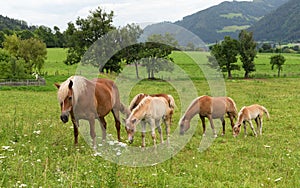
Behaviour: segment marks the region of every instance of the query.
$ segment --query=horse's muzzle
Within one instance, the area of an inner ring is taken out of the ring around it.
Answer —
[[[60,116],[60,120],[61,119],[63,123],[67,123],[68,121],[68,115],[67,114],[63,114]]]

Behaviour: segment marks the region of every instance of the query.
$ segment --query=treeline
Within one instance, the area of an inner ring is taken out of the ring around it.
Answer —
[[[117,28],[112,25],[113,12],[106,12],[99,7],[93,11],[85,18],[78,18],[74,23],[70,21],[66,30],[62,33],[58,27],[54,27],[54,30],[44,26],[34,27],[23,30],[19,27],[15,30],[6,29],[0,32],[1,38],[0,42],[1,46],[0,53],[0,72],[1,78],[7,79],[14,78],[21,78],[32,75],[32,73],[38,73],[40,74],[46,58],[46,47],[66,47],[68,50],[67,57],[63,63],[70,65],[79,63],[91,65],[98,68],[100,72],[113,73],[120,73],[126,64],[134,64],[136,68],[136,76],[139,77],[138,70],[139,65],[144,66],[147,70],[149,79],[153,79],[159,71],[173,71],[173,60],[169,56],[178,45],[178,43],[171,34],[159,35],[150,35],[145,42],[139,42],[138,40],[143,31],[138,25],[132,24]],[[27,23],[18,23],[24,26]],[[40,52],[35,57],[36,52]]]
[[[48,48],[57,47],[61,48],[66,46],[66,37],[67,37],[65,32],[61,32],[59,27],[56,26],[52,29],[48,27],[44,26],[28,26],[27,22],[20,20],[13,19],[6,17],[0,15],[0,47],[3,48],[3,43],[5,39],[5,36],[9,36],[15,34],[21,39],[23,40],[32,38],[36,38],[44,42]]]

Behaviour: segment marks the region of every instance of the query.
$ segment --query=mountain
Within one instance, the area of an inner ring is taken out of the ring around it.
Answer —
[[[289,2],[281,6],[277,9],[269,14],[253,25],[249,30],[253,31],[255,40],[264,41],[274,41],[283,42],[296,41],[300,41],[300,0],[290,0]]]
[[[173,23],[184,28],[190,31],[196,35],[206,43],[213,43],[217,41],[221,40],[227,35],[232,37],[237,38],[238,34],[242,29],[246,29],[250,27],[267,14],[276,9],[280,6],[289,0],[255,0],[251,2],[247,1],[240,2],[236,1],[230,2],[224,2],[220,4],[198,12],[191,15],[185,17],[181,20]],[[162,24],[155,24],[144,28],[149,33],[151,33],[151,30],[160,30],[154,27],[161,27]],[[162,30],[160,33],[164,33]]]
[[[0,17],[0,31],[9,30],[29,30],[30,28],[25,21],[14,19],[2,16],[1,14]]]

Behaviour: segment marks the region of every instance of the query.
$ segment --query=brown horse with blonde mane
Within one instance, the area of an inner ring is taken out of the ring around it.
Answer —
[[[243,122],[245,136],[247,135],[246,128],[246,122],[248,122],[255,136],[257,136],[257,134],[255,130],[251,120],[254,119],[257,125],[257,128],[261,136],[262,134],[263,115],[265,113],[266,113],[268,120],[270,117],[268,110],[263,106],[256,104],[248,106],[246,106],[242,107],[242,108],[238,114],[238,119],[233,129],[233,135],[236,136],[240,133],[240,128]]]
[[[117,132],[118,141],[120,141],[120,124],[119,111],[125,114],[129,114],[129,111],[120,101],[118,88],[117,87],[112,80],[104,79],[97,79],[89,80],[81,76],[72,76],[60,84],[54,84],[58,89],[58,98],[61,108],[61,115],[60,117],[63,123],[68,122],[69,116],[70,114],[74,129],[75,146],[78,144],[78,134],[79,120],[82,119],[88,120],[90,125],[90,134],[93,141],[93,147],[97,147],[96,146],[95,119],[98,119],[100,122],[102,130],[102,139],[105,140],[106,138],[106,122],[104,118],[109,112],[112,112],[115,121],[115,125]]]
[[[198,113],[202,122],[203,130],[203,136],[205,136],[206,130],[205,121],[205,117],[209,118],[210,123],[213,133],[214,137],[218,137],[214,127],[213,119],[220,119],[222,123],[223,129],[222,135],[226,134],[225,133],[225,123],[224,116],[226,113],[229,117],[231,122],[232,129],[234,125],[233,121],[237,116],[237,109],[234,100],[229,97],[212,97],[204,95],[197,98],[192,101],[190,105],[181,119],[179,123],[180,125],[180,134],[184,134],[190,127],[190,122],[193,117]]]

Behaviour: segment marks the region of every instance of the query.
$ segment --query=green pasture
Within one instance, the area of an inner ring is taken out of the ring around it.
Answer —
[[[249,126],[247,126],[248,136],[244,137],[243,129],[239,137],[233,138],[228,118],[226,121],[226,136],[218,136],[206,150],[199,152],[200,142],[202,138],[202,128],[198,116],[193,117],[199,122],[195,132],[183,149],[166,161],[155,165],[144,167],[130,167],[116,164],[96,155],[89,142],[85,142],[83,136],[79,136],[79,146],[75,147],[73,143],[73,128],[71,122],[64,124],[59,119],[60,109],[53,83],[63,81],[71,75],[78,71],[75,66],[71,67],[67,66],[62,63],[65,51],[61,49],[49,49],[47,62],[44,69],[47,85],[30,87],[0,87],[0,187],[169,187],[300,187],[300,169],[299,112],[300,96],[299,91],[300,55],[292,54],[284,54],[287,61],[283,68],[282,77],[276,78],[276,70],[272,70],[268,60],[272,54],[259,54],[256,60],[256,67],[257,71],[251,74],[252,79],[242,79],[243,71],[234,71],[235,78],[230,80],[225,79],[225,89],[226,95],[234,99],[239,110],[242,106],[257,103],[266,107],[270,113],[270,120],[264,119],[263,136],[254,137]],[[180,70],[184,71],[192,81],[198,95],[212,94],[211,87],[208,83],[207,78],[219,78],[217,74],[207,66],[206,57],[207,53],[192,52],[186,53],[174,52],[172,55],[178,68],[172,73],[159,73],[157,77],[166,80],[146,80],[147,75],[143,67],[139,67],[141,80],[135,79],[134,66],[123,69],[129,73],[116,76],[102,75],[102,77],[115,78],[119,84],[123,80],[129,79],[136,83],[134,87],[130,88],[119,86],[122,100],[131,98],[139,92],[154,93],[165,92],[173,95],[177,104],[171,132],[175,133],[179,119],[186,107],[181,100],[190,95],[188,85],[184,85],[187,79]],[[114,127],[113,119],[110,114],[106,119],[108,124],[106,132],[116,139],[116,131]],[[140,136],[137,132],[133,146],[138,147],[141,143]],[[146,142],[147,147],[152,144],[150,133],[147,133]],[[126,142],[127,136],[122,125],[122,141]],[[181,92],[175,89],[177,82],[182,84]],[[207,121],[207,131],[212,132]],[[160,157],[153,152],[153,157]],[[102,135],[98,130],[97,135]],[[126,105],[129,101],[123,101]],[[129,95],[125,96],[126,91]]]

